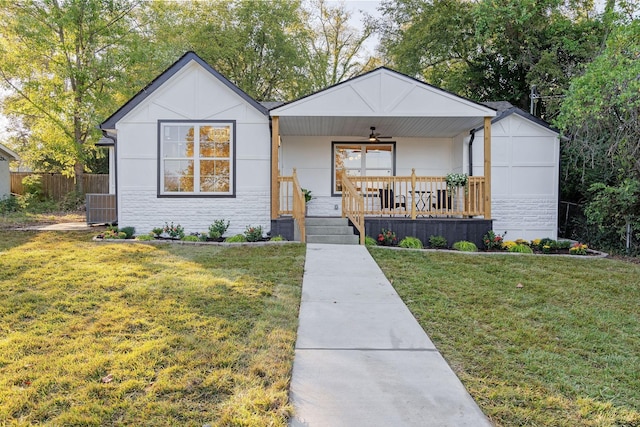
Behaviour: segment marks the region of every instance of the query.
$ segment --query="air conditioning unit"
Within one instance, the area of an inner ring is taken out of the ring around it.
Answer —
[[[86,218],[87,224],[117,224],[116,194],[86,194]]]

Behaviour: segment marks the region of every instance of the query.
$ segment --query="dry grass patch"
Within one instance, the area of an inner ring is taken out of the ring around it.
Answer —
[[[486,414],[499,426],[640,426],[640,316],[640,265],[605,259],[594,260],[551,257],[493,255],[473,255],[398,251],[370,248],[372,254],[410,309]]]
[[[287,395],[292,362],[304,258],[304,245],[249,247],[230,247],[124,244],[94,244],[89,233],[52,233],[4,232],[0,247],[0,424],[10,423],[65,425],[245,425],[250,426],[285,425],[291,410]]]

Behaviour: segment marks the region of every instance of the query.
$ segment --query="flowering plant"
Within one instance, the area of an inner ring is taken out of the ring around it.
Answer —
[[[385,246],[392,246],[397,244],[397,238],[396,233],[391,231],[392,230],[387,230],[383,228],[380,233],[377,240],[378,240],[378,244]]]
[[[586,255],[587,253],[588,246],[585,244],[581,244],[583,243],[576,242],[576,243],[572,245],[569,249],[570,254],[575,255]]]
[[[245,230],[244,235],[245,237],[248,242],[256,242],[262,240],[263,236],[263,231],[262,226],[248,226]]]
[[[502,245],[504,237],[507,233],[506,231],[501,235],[497,234],[492,230],[491,230],[483,236],[483,242],[487,250],[498,250],[503,249]]]
[[[448,173],[445,178],[447,187],[451,189],[457,187],[463,187],[467,185],[468,179],[467,174],[459,173]]]
[[[171,224],[165,222],[165,226],[163,228],[163,232],[167,234],[170,238],[174,239],[178,238],[179,239],[183,238],[185,235],[184,229],[180,224],[174,225],[172,221]]]

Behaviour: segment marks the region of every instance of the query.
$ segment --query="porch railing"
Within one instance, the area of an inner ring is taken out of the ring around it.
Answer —
[[[410,217],[414,219],[418,217],[451,216],[473,216],[484,215],[484,191],[485,181],[483,176],[474,176],[468,177],[468,184],[464,187],[449,188],[446,183],[446,178],[439,176],[417,176],[414,169],[411,176],[343,176],[343,205],[353,206],[356,201],[344,200],[354,198],[353,191],[345,191],[346,183],[352,184],[354,192],[362,198],[364,215],[371,216],[378,216],[385,215]]]
[[[348,178],[345,172],[343,170],[342,177],[342,216],[348,218],[359,232],[360,238],[360,244],[364,244],[365,240],[365,230],[364,219],[365,213],[364,196],[360,194],[354,185]]]
[[[292,176],[279,176],[278,178],[280,189],[279,193],[280,197],[278,211],[279,215],[292,215],[300,236],[300,241],[304,243],[306,239],[305,217],[306,215],[306,201],[297,177],[296,169],[294,167]]]

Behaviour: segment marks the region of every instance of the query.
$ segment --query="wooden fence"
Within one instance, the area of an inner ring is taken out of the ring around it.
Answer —
[[[24,189],[22,183],[23,178],[30,175],[40,175],[44,193],[46,196],[56,201],[60,200],[67,194],[75,190],[75,179],[71,178],[55,173],[40,173],[18,172],[11,172],[11,192],[17,194],[24,194]],[[84,174],[83,178],[84,190],[85,193],[97,193],[102,194],[109,193],[109,174]]]

